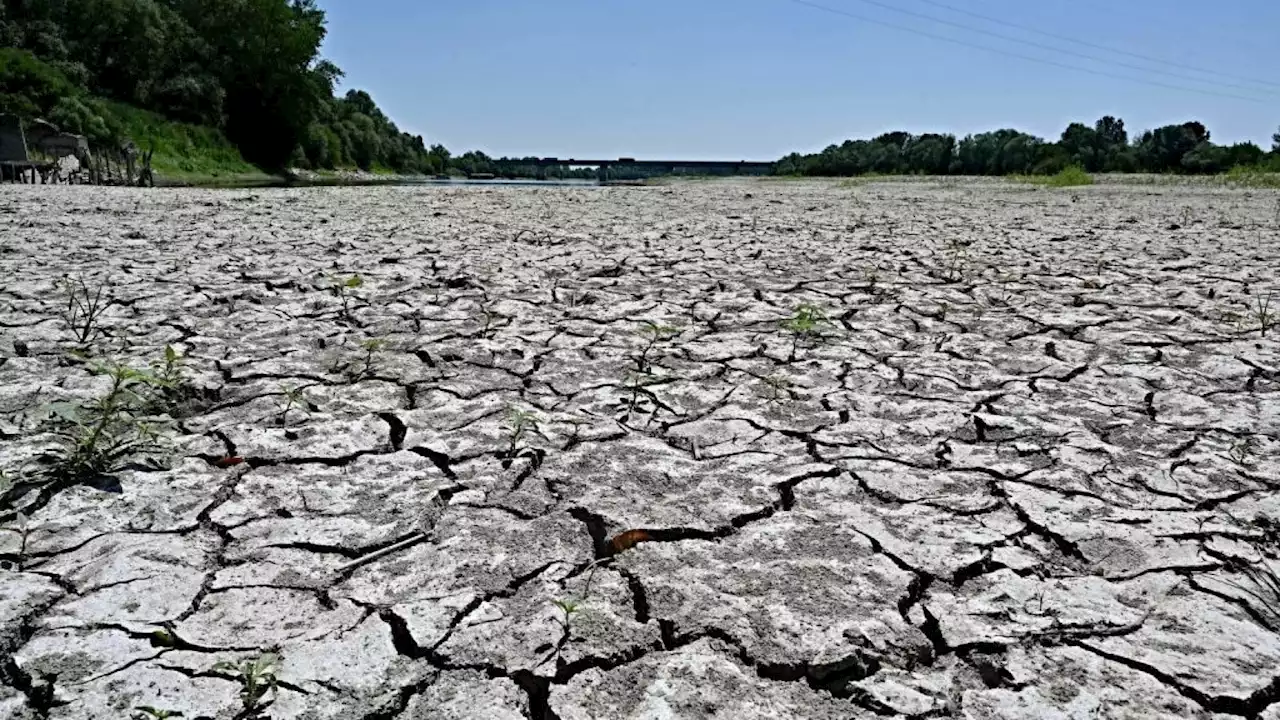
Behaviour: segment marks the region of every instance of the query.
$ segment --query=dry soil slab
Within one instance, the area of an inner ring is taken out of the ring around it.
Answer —
[[[0,465],[13,485],[0,509],[0,717],[119,720],[143,705],[199,717],[343,718],[1035,718],[1280,717],[1279,600],[1245,568],[1265,567],[1280,543],[1280,343],[1265,301],[1280,288],[1280,201],[1274,192],[1159,186],[1046,190],[989,181],[862,184],[721,183],[645,188],[376,188],[220,191],[6,187],[0,206]],[[191,397],[162,426],[171,450],[164,468],[136,464],[89,483],[46,482],[40,459],[52,446],[39,409],[51,401],[85,401],[104,391],[99,362],[153,363],[167,344],[182,353]],[[112,299],[87,359],[75,353],[57,281],[77,273]],[[245,708],[240,680],[223,666],[276,652],[278,685],[258,710]]]

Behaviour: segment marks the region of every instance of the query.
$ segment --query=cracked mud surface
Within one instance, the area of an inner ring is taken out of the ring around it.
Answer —
[[[1280,327],[1263,336],[1250,309],[1280,286],[1277,194],[1173,187],[1088,188],[1075,193],[982,182],[918,182],[843,188],[822,184],[726,183],[650,188],[411,188],[148,192],[98,188],[7,188],[0,209],[0,467],[15,473],[49,446],[30,408],[100,393],[104,382],[71,357],[54,281],[77,271],[114,297],[94,352],[145,367],[167,343],[180,350],[200,400],[172,423],[169,470],[129,469],[102,483],[12,493],[0,543],[0,718],[123,718],[139,704],[217,718],[245,717],[234,678],[212,666],[272,649],[282,658],[271,718],[917,718],[1280,717],[1280,639],[1276,619],[1242,567],[1268,562],[1280,549]],[[802,336],[782,326],[805,304],[825,317]],[[343,303],[332,282],[358,273],[364,282]],[[304,395],[285,413],[287,387]]]

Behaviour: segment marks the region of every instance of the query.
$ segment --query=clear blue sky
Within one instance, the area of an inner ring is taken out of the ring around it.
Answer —
[[[829,144],[897,129],[963,134],[1011,126],[1054,140],[1068,122],[1115,114],[1131,131],[1198,118],[1219,142],[1253,140],[1267,149],[1280,118],[1280,1],[1266,0],[932,0],[954,7],[1078,40],[1226,74],[1218,77],[1069,43],[957,13],[922,0],[811,0],[847,16],[788,0],[319,0],[328,15],[329,34],[322,52],[347,72],[343,87],[365,88],[399,126],[459,152],[474,148],[497,155],[774,159],[790,151],[817,151]],[[868,22],[877,20],[1004,51],[1161,83],[1256,98],[1252,101],[1109,78],[993,53]],[[1169,73],[1149,73],[1017,43],[893,11],[885,5],[1001,34]]]

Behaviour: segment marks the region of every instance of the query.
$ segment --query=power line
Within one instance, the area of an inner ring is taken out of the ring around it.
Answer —
[[[984,45],[930,32],[916,28],[819,4],[810,0],[786,0],[789,2],[868,23],[887,27],[937,40],[996,54],[1089,74],[1186,92],[1191,92],[1259,103],[1270,102],[1261,98],[1234,94],[1199,88],[1175,85],[1145,78],[1128,76],[1060,62]]]
[[[1280,84],[1263,80],[1223,73],[1177,62],[1154,57],[1102,45],[1042,30],[1032,27],[981,14],[934,0],[918,0],[923,3],[992,23],[1091,48],[1155,63],[1161,64],[1203,74],[1279,88]]]
[[[1196,78],[1188,78],[1183,75],[1162,70],[1149,68],[1124,62],[1064,49],[1038,42],[996,32],[977,27],[898,7],[880,0],[858,0],[859,2],[935,23],[951,26],[956,28],[1039,49],[1139,71],[1171,77],[1178,80],[1202,83],[1209,82]],[[1262,90],[1225,82],[1217,82],[1213,84],[1251,92],[1267,92],[1275,95],[1275,90]]]

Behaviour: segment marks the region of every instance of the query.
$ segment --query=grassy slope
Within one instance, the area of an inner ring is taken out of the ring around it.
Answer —
[[[154,144],[153,169],[160,184],[185,184],[205,186],[234,186],[278,183],[282,178],[264,172],[259,168],[244,161],[236,147],[217,129],[172,121],[160,115],[125,104],[107,101],[106,105],[127,136],[144,152]],[[340,177],[345,173],[355,173],[359,170],[355,167],[316,171],[316,175]],[[398,175],[392,170],[376,166],[368,174],[391,177]]]
[[[152,166],[159,182],[202,184],[232,183],[266,179],[272,177],[242,159],[238,150],[217,129],[170,121],[157,114],[120,103],[108,102],[107,106],[128,137],[144,152],[154,147]]]

